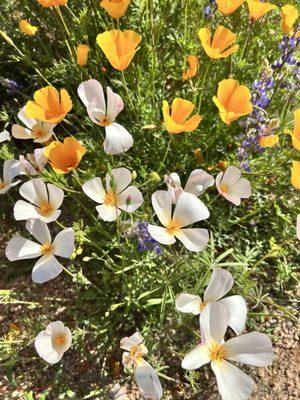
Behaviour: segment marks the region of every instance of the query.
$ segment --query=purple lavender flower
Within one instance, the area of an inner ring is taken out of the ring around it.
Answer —
[[[137,248],[138,252],[151,251],[155,252],[156,254],[160,254],[162,253],[162,249],[158,242],[154,239],[151,236],[148,230],[148,225],[150,224],[146,221],[143,221],[136,223],[133,228],[131,228],[129,233],[128,234],[129,236],[137,238],[138,243]]]

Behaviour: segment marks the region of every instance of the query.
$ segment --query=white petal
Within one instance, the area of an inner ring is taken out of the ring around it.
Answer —
[[[147,228],[152,238],[161,243],[165,245],[170,245],[175,243],[176,241],[175,236],[171,234],[168,233],[164,227],[154,226],[156,225],[149,224]]]
[[[46,223],[38,219],[31,219],[26,222],[26,228],[31,235],[40,243],[42,244],[47,243],[45,242],[51,243],[51,236],[48,227]]]
[[[206,364],[210,362],[208,347],[206,344],[200,344],[197,346],[190,352],[184,357],[181,364],[182,368],[189,370],[193,370],[197,369]]]
[[[127,188],[117,196],[117,204],[119,208],[125,211],[130,213],[136,211],[143,203],[143,196],[141,192],[135,187],[134,186],[130,186]]]
[[[7,141],[11,140],[10,139],[10,134],[7,130],[3,130],[5,131],[0,132],[0,143]]]
[[[12,127],[12,136],[17,139],[28,140],[28,139],[32,139],[31,133],[28,129],[21,126],[17,124],[14,124]]]
[[[234,281],[233,277],[232,277],[231,273],[224,269],[219,268],[215,268],[212,273],[211,278],[207,287],[204,294],[204,302],[215,301],[219,300],[221,298],[230,291],[233,285]]]
[[[97,177],[94,178],[86,182],[82,185],[82,188],[85,194],[94,201],[100,204],[104,203],[105,193],[102,183],[101,179]]]
[[[247,179],[243,178],[242,178],[230,186],[229,192],[228,194],[232,196],[236,196],[240,198],[249,198],[251,195],[251,187],[250,183]]]
[[[179,229],[181,230],[175,233],[175,237],[180,240],[189,251],[192,251],[197,252],[202,251],[207,244],[209,240],[209,234],[207,229],[195,228],[190,228],[186,229]]]
[[[166,226],[170,223],[171,219],[172,205],[172,199],[170,193],[166,191],[159,190],[159,191],[154,192],[151,199],[152,201],[152,205],[156,214],[162,225]]]
[[[225,343],[226,351],[226,359],[234,361],[252,365],[260,367],[265,367],[271,364],[273,360],[274,356],[272,344],[268,336],[265,334],[257,332],[252,332],[236,337],[232,338]]]
[[[51,364],[57,363],[62,358],[63,354],[63,352],[58,352],[54,350],[52,343],[52,339],[51,335],[47,334],[46,331],[41,331],[37,336],[35,339],[35,346],[36,350],[40,357],[46,361]]]
[[[48,123],[38,122],[33,128],[35,132],[37,128],[41,133],[41,135],[37,138],[34,139],[34,142],[37,143],[44,143],[51,139],[51,138],[53,134],[53,128],[57,125]]]
[[[64,197],[64,191],[60,188],[59,188],[54,185],[49,183],[48,185],[47,183],[47,187],[49,195],[49,202],[51,205],[53,209],[57,210],[61,205],[63,201]]]
[[[58,233],[53,242],[53,252],[56,256],[60,256],[65,258],[69,258],[73,252],[74,248],[75,233],[73,229],[71,228],[67,228]]]
[[[190,225],[194,223],[208,218],[210,214],[206,206],[194,195],[190,193],[183,192],[179,197],[177,202],[175,208],[173,216],[173,220],[176,220],[180,225],[180,227],[184,227]]]
[[[42,179],[38,178],[34,178],[22,184],[19,191],[22,197],[23,197],[30,202],[36,205],[38,205],[43,201],[48,201],[48,192],[47,194],[46,186]]]
[[[40,216],[37,211],[35,206],[22,200],[18,200],[15,204],[14,209],[14,218],[17,220],[22,220],[35,219],[40,217]]]
[[[249,398],[254,388],[254,382],[251,378],[238,368],[224,360],[220,363],[216,362],[212,362],[211,366],[215,374],[217,379],[218,389],[221,396],[223,400],[245,400]]]
[[[38,122],[35,119],[31,118],[28,117],[25,110],[26,110],[26,106],[25,106],[19,111],[18,116],[19,120],[28,128],[30,129]]]
[[[11,183],[11,182],[14,178],[20,174],[20,160],[10,159],[9,160],[5,160],[3,164],[3,181],[7,183]]]
[[[128,187],[132,180],[132,175],[130,171],[126,168],[120,167],[122,168],[118,168],[112,169],[112,174],[114,178],[116,186],[115,190],[116,194],[118,194],[123,191],[126,187]],[[106,187],[107,191],[111,191],[111,184],[110,184],[112,177],[107,173],[106,176]]]
[[[98,81],[94,79],[90,79],[81,83],[78,87],[77,91],[79,96],[81,100],[87,108],[92,102],[96,108],[102,109],[105,113],[106,107],[105,100],[102,85]]]
[[[202,301],[200,297],[199,296],[186,293],[182,293],[176,298],[175,305],[177,310],[184,313],[191,313],[195,315],[199,315],[201,312],[200,306],[202,305]]]
[[[107,87],[107,108],[106,113],[110,121],[114,121],[119,113],[123,110],[124,106],[123,100],[122,99],[118,94],[113,92],[110,87]]]
[[[117,207],[110,206],[103,204],[98,206],[97,205],[96,209],[100,217],[101,218],[105,221],[111,222],[114,221],[120,216],[121,212]]]
[[[11,188],[17,185],[22,181],[19,180],[17,181],[16,181],[5,186],[1,189],[0,190],[0,194],[4,194],[8,192]],[[0,181],[1,183],[1,179]]]
[[[219,302],[226,307],[230,314],[230,317],[228,325],[237,333],[235,334],[240,334],[244,330],[247,316],[247,307],[244,298],[238,295],[230,296],[220,300]]]
[[[134,334],[129,337],[124,337],[120,342],[120,348],[127,351],[130,351],[131,347],[135,345],[138,345],[144,342],[142,341],[144,340],[142,336],[139,332],[135,332]]]
[[[8,243],[5,252],[7,258],[11,261],[34,258],[38,257],[42,255],[41,251],[41,246],[38,244],[32,241],[19,236],[14,236]]]
[[[226,199],[230,202],[238,206],[239,205],[241,204],[241,198],[237,196],[233,195],[228,194],[230,193],[224,193],[226,192],[219,191],[220,194]]]
[[[300,240],[300,214],[297,215],[296,230],[296,234],[298,239]]]
[[[185,187],[184,190],[197,196],[197,197],[209,187],[214,185],[214,180],[213,176],[201,169],[197,169],[193,171],[192,171],[188,179]]]
[[[42,221],[46,222],[47,223],[53,222],[53,221],[57,220],[61,213],[61,210],[57,210],[50,213],[46,216],[43,215],[39,213],[39,209],[37,207],[36,209],[38,213],[38,218]]]
[[[204,336],[201,341],[209,341],[212,339],[217,342],[221,343],[224,337],[225,333],[227,329],[230,316],[229,312],[223,305],[218,302],[210,302],[205,306],[203,311],[200,316],[200,321],[201,331]]]
[[[61,273],[63,269],[61,265],[54,256],[50,255],[50,256],[45,255],[39,259],[35,265],[32,271],[32,278],[33,282],[38,283],[44,283],[56,277]]]
[[[105,110],[101,108],[97,108],[95,104],[96,103],[90,103],[87,108],[87,112],[90,118],[95,124],[99,124],[100,120],[101,122],[105,116]]]
[[[233,166],[229,166],[224,173],[222,178],[221,183],[222,185],[225,184],[230,187],[230,186],[241,178],[241,170],[238,168]]]
[[[163,392],[161,384],[157,374],[153,368],[149,363],[144,360],[142,360],[135,369],[135,378],[138,386],[142,394],[146,399],[157,400],[161,399]]]
[[[105,127],[106,136],[104,143],[104,150],[106,154],[112,154],[110,155],[119,154],[125,152],[132,147],[133,143],[133,138],[131,134],[122,126],[115,122]]]

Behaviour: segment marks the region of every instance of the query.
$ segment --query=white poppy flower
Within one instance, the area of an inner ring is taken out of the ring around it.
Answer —
[[[56,258],[55,256],[66,258],[70,257],[74,249],[75,234],[73,228],[67,228],[58,233],[52,242],[51,237],[47,224],[44,222],[36,219],[27,221],[26,228],[28,231],[39,243],[34,242],[20,236],[14,236],[8,243],[5,252],[7,258],[12,261],[28,259],[40,257],[34,266],[32,273],[32,280],[36,283],[44,283],[57,277],[63,270],[62,266]]]
[[[20,183],[20,180],[13,182],[12,182],[14,178],[20,174],[19,161],[14,159],[9,159],[11,160],[5,160],[3,164],[3,181],[0,177],[0,194],[4,194],[8,192],[10,188]]]
[[[105,127],[106,137],[104,143],[104,151],[108,154],[119,154],[128,150],[133,144],[133,139],[130,133],[121,125],[115,122],[116,117],[122,110],[124,106],[122,99],[119,95],[113,92],[110,87],[107,87],[107,99],[105,99],[102,85],[96,79],[91,79],[81,83],[78,88],[78,94],[81,100],[84,104],[87,110],[88,115],[93,122],[101,126]]]
[[[145,399],[152,400],[158,400],[162,398],[163,394],[163,390],[158,376],[156,372],[153,368],[148,362],[143,359],[142,358],[137,365],[134,372],[135,376],[135,379],[140,391]]]
[[[300,214],[297,215],[297,219],[296,230],[297,237],[300,241]]]
[[[219,193],[225,198],[229,201],[236,205],[240,205],[242,198],[249,198],[251,195],[251,187],[250,182],[246,179],[241,177],[241,170],[238,168],[233,166],[229,166],[225,172],[221,172],[217,175],[216,180],[216,186]]]
[[[201,195],[208,187],[213,186],[214,182],[214,178],[208,173],[201,169],[197,169],[192,171],[190,175],[184,188],[182,188],[181,183],[180,176],[176,173],[171,173],[169,176],[165,174],[165,182],[167,186],[168,190],[172,197],[172,203],[176,204],[179,196],[183,191],[194,194],[197,197]]]
[[[7,130],[3,130],[5,131],[0,132],[0,143],[7,141],[11,140],[10,139],[10,134]]]
[[[122,362],[125,367],[130,367],[133,365],[137,365],[141,358],[142,358],[149,353],[146,347],[143,343],[143,338],[140,334],[139,332],[135,332],[132,336],[123,338],[120,342],[120,348],[127,351],[123,352]]]
[[[189,370],[195,370],[210,362],[217,379],[218,390],[223,400],[244,400],[248,399],[252,392],[255,384],[251,378],[234,365],[226,360],[239,362],[255,366],[262,367],[268,366],[272,363],[274,356],[271,342],[267,335],[257,332],[253,332],[238,336],[224,342],[224,337],[230,317],[228,310],[220,302],[209,304],[200,317],[201,327],[204,337],[201,343],[185,356],[182,362],[182,368]]]
[[[45,330],[41,331],[35,338],[35,346],[36,350],[40,357],[50,364],[54,364],[60,361],[64,353],[70,348],[72,341],[72,335],[70,329],[64,325],[61,321],[56,321],[48,324]]]
[[[24,139],[22,140],[33,139],[37,143],[43,143],[49,141],[53,134],[53,130],[56,125],[50,123],[44,122],[31,118],[27,116],[25,111],[26,107],[25,106],[19,111],[18,116],[19,120],[26,126],[24,127],[15,123],[12,127],[12,136],[17,139]]]
[[[26,157],[27,157],[27,159],[22,155],[19,156],[20,164],[20,172],[21,174],[25,174],[33,176],[37,175],[43,172],[44,168],[48,161],[47,157],[45,157],[43,148],[37,148],[39,149],[35,149],[33,154],[28,153]]]
[[[34,178],[21,185],[19,192],[28,202],[21,200],[17,201],[14,207],[14,216],[16,220],[39,219],[47,223],[54,221],[60,216],[62,210],[59,210],[64,198],[64,191],[50,183],[46,185],[41,178]]]
[[[231,274],[226,270],[219,268],[215,268],[212,273],[210,280],[204,294],[203,301],[199,296],[186,293],[183,293],[178,296],[175,302],[176,309],[181,312],[186,313],[191,313],[195,315],[201,314],[206,307],[211,303],[217,301],[226,307],[230,315],[228,324],[238,335],[244,330],[247,316],[247,307],[244,298],[238,295],[230,296],[222,299],[232,288],[234,280]]]
[[[112,170],[113,180],[109,173],[106,174],[106,190],[104,189],[100,178],[96,177],[88,181],[81,186],[85,194],[94,201],[100,204],[96,209],[100,217],[105,221],[115,221],[120,215],[122,210],[131,213],[137,210],[143,202],[143,197],[141,192],[134,186],[129,186],[132,180],[132,174],[127,168],[117,168]]]
[[[176,238],[179,239],[188,250],[198,252],[204,248],[209,239],[209,234],[207,229],[195,228],[184,228],[187,226],[199,221],[207,219],[210,214],[207,208],[194,194],[183,192],[179,197],[172,216],[172,197],[170,193],[166,191],[156,191],[152,196],[152,205],[158,218],[164,227],[161,227],[149,224],[148,226],[148,230],[151,236],[158,242],[166,245],[170,245],[176,243]]]

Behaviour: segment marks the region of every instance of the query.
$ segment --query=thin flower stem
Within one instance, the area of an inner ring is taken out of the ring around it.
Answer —
[[[67,3],[66,8],[68,10],[72,17],[77,23],[79,20],[73,12],[68,5]]]
[[[56,6],[58,7],[51,8],[54,16],[56,19],[60,28],[70,55],[73,59],[74,56],[72,52],[70,44],[67,36],[70,36],[68,35],[66,36],[64,29],[63,30],[64,25],[61,20],[62,16],[60,12],[59,6]],[[68,32],[68,29],[67,30]]]
[[[158,174],[164,166],[164,164],[170,150],[172,139],[172,134],[169,134],[169,139],[166,149],[164,156],[160,164],[160,166],[158,170]]]
[[[201,108],[203,95],[204,91],[204,86],[212,61],[210,60],[205,71],[201,84],[200,93],[200,95],[198,107],[198,111],[200,112]]]
[[[122,69],[121,74],[122,78],[122,82],[126,92],[126,94],[129,100],[131,108],[132,108],[133,111],[134,109],[134,105],[132,100],[131,97],[129,90],[127,86],[125,78],[124,72]]]
[[[246,39],[245,44],[242,51],[241,56],[240,58],[243,59],[244,55],[245,52],[247,47],[250,42],[250,38],[252,31],[253,24],[253,20],[251,18],[250,24],[249,22],[248,33]]]

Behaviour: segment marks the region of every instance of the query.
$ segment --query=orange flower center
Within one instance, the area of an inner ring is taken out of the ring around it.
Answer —
[[[66,342],[65,335],[61,335],[56,337],[55,338],[55,343],[58,345],[62,345]]]
[[[228,185],[224,184],[223,183],[220,187],[220,190],[225,193],[228,193],[229,189]]]
[[[207,304],[206,302],[202,302],[199,304],[199,308],[201,312],[203,311]]]
[[[105,205],[110,206],[116,206],[116,198],[115,193],[111,191],[112,192],[108,192],[105,194],[104,203]]]
[[[166,229],[167,233],[172,235],[173,234],[177,231],[179,230],[179,225],[177,221],[173,220],[167,225]]]
[[[53,248],[52,244],[48,242],[45,242],[41,247],[41,251],[43,254],[47,254],[51,252]]]
[[[143,357],[142,351],[141,353],[140,346],[138,345],[133,345],[132,347],[131,345],[130,351],[130,355],[132,359],[135,359],[135,362],[139,362],[137,361]]]
[[[53,210],[51,204],[47,201],[45,201],[40,204],[40,208],[39,211],[41,214],[46,216],[47,215]]]
[[[211,345],[208,350],[209,356],[211,360],[211,361],[215,361],[220,362],[224,360],[226,356],[226,350],[224,345],[216,342],[212,344]]]
[[[6,187],[7,186],[5,182],[0,182],[0,189],[2,189]]]
[[[102,119],[103,120],[99,121],[99,124],[104,127],[110,125],[112,123],[109,118],[105,115]]]

